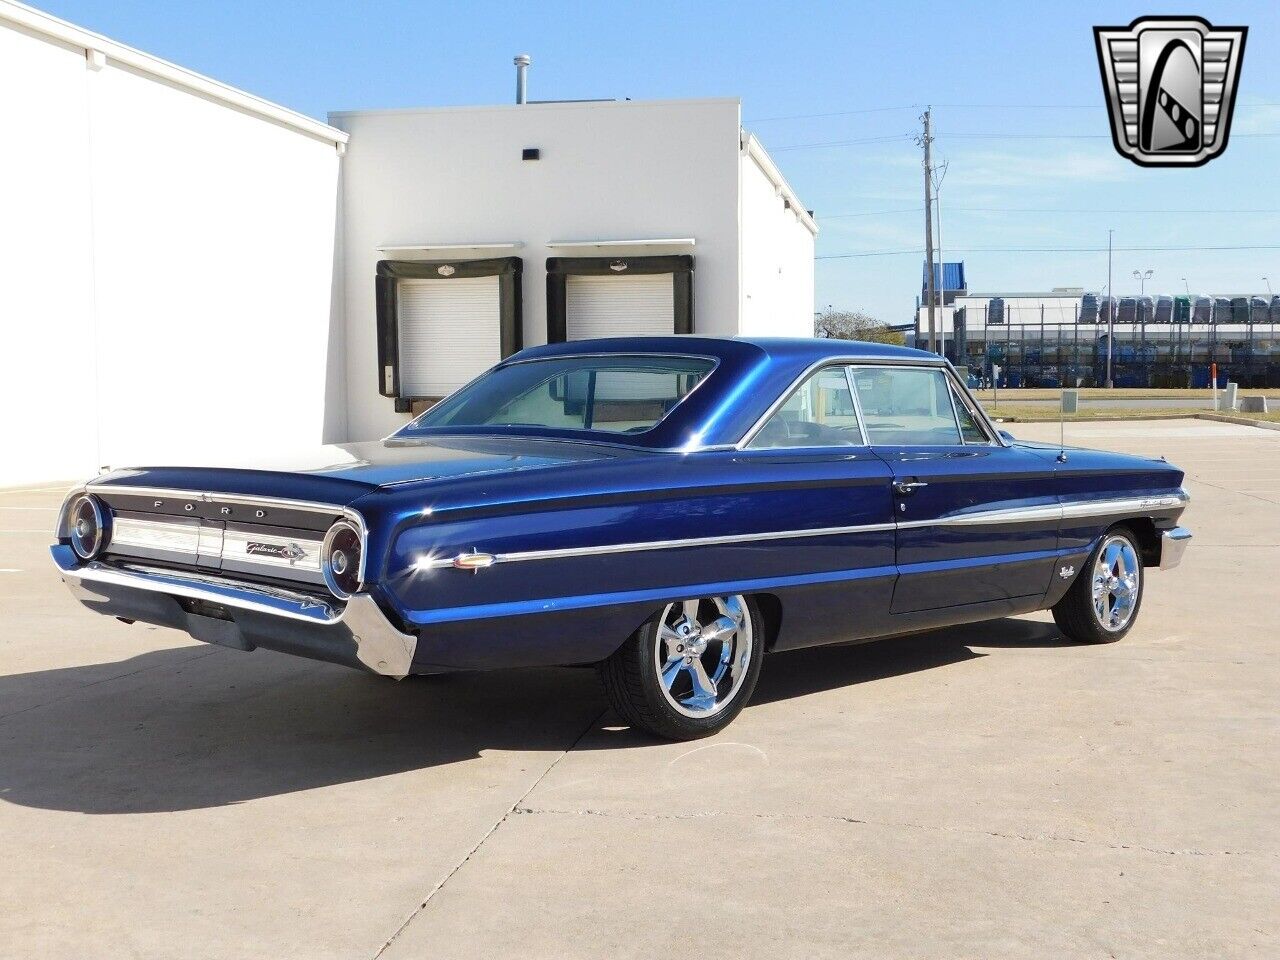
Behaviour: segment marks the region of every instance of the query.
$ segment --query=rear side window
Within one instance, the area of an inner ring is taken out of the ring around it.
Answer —
[[[753,448],[815,447],[861,445],[865,443],[858,421],[845,366],[823,368],[807,378],[766,422],[747,446]]]
[[[949,384],[942,369],[853,367],[851,374],[870,443],[878,444],[933,445],[958,444],[962,442],[951,400]]]

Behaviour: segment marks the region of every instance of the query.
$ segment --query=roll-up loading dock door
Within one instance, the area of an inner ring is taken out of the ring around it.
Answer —
[[[692,280],[693,258],[688,256],[621,258],[549,258],[547,264],[548,342],[559,342],[592,338],[683,334],[692,333]]]
[[[442,398],[522,347],[521,291],[522,260],[515,257],[473,261],[381,261],[377,268],[377,299],[379,379],[382,395],[395,398],[397,411],[409,411],[413,401]]]
[[[497,276],[456,279],[403,279],[399,282],[397,300],[399,379],[402,394],[414,397],[434,397],[448,394],[501,360],[499,280]]]
[[[566,336],[568,340],[625,336],[670,335],[674,333],[674,295],[672,274],[643,274],[627,276],[566,276]]]

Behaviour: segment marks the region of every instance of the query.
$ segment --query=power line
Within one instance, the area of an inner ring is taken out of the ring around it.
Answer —
[[[834,112],[790,115],[760,118],[742,121],[750,124],[800,119],[815,119],[858,115],[916,109],[916,106],[890,106]]]
[[[1111,136],[1106,134],[993,133],[950,133],[936,135],[934,139],[961,140],[1112,140]],[[787,151],[852,146],[907,140],[915,135],[904,133],[900,134],[855,139],[819,141],[786,145],[772,148],[770,152],[777,153]],[[1270,132],[1233,134],[1232,139],[1251,138],[1280,138],[1280,131]]]
[[[816,119],[920,109],[925,104],[917,103],[908,105],[879,107],[820,113],[798,114],[748,119],[742,122],[754,124],[803,119]],[[1106,103],[1075,104],[1006,103],[943,103],[932,105],[936,108],[961,109],[1044,109],[1048,110],[1073,109],[1106,110]],[[1259,103],[1237,103],[1237,109],[1280,106],[1280,102],[1261,102]]]
[[[1111,136],[1107,134],[1064,134],[1030,133],[1025,134],[1013,133],[951,133],[940,135],[946,139],[996,139],[1000,140],[1011,139],[1096,139],[1111,140]],[[1235,134],[1232,138],[1264,138],[1280,136],[1280,132],[1262,132],[1260,133],[1245,133]]]
[[[1092,214],[1128,215],[1133,214],[1224,214],[1231,215],[1280,213],[1280,208],[1218,209],[1155,208],[1132,209],[1112,208],[1017,208],[949,206],[948,210],[954,212],[1019,213]],[[884,210],[829,214],[821,214],[821,221],[923,212],[921,206]]]
[[[1280,250],[1280,244],[1270,245],[1177,246],[1147,246],[1115,247],[1114,252],[1167,252]],[[1029,248],[988,248],[952,248],[951,253],[1091,253],[1108,252],[1106,247],[1051,247]],[[919,248],[900,250],[865,251],[840,254],[818,255],[815,259],[826,260],[909,255],[920,256],[922,252]]]
[[[772,148],[770,152],[776,153],[793,150],[840,146],[845,146],[896,141],[904,141],[910,138],[911,134],[899,134],[894,135],[848,140],[815,142],[789,145]]]

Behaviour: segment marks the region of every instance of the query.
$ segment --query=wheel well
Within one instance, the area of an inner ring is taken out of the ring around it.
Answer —
[[[1159,564],[1161,547],[1161,535],[1151,518],[1141,517],[1128,519],[1114,524],[1110,529],[1125,527],[1132,532],[1137,540],[1141,555],[1143,566],[1155,566]]]
[[[751,595],[759,611],[765,632],[765,647],[766,651],[772,650],[779,633],[782,613],[781,603],[777,596],[770,594],[760,593]]]

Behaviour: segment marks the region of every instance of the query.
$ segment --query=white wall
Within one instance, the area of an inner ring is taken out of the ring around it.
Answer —
[[[342,222],[347,340],[348,423],[351,440],[385,436],[407,420],[378,392],[374,287],[375,264],[381,259],[474,259],[518,255],[524,262],[523,307],[525,345],[546,342],[545,260],[551,256],[694,255],[694,332],[726,336],[739,332],[738,185],[739,103],[734,99],[684,101],[545,104],[331,114],[330,122],[352,134],[344,161]],[[693,237],[696,246],[570,250],[548,247],[550,241]],[[521,242],[521,249],[382,254],[377,248],[386,243],[470,243]],[[521,161],[521,149],[539,147],[541,160]]]
[[[796,210],[786,206],[782,189],[768,174],[752,151],[744,150],[740,156],[742,209],[741,216],[741,238],[742,290],[740,331],[743,335],[812,337],[814,333],[814,234]]]
[[[0,438],[0,486],[91,475],[98,463],[96,396],[97,356],[93,310],[92,246],[88,156],[88,108],[84,49],[67,49],[0,26],[0,92],[7,142],[0,150]]]
[[[335,143],[149,73],[125,58],[143,59],[135,50],[107,56],[100,70],[87,66],[85,48],[5,20],[14,7],[0,2],[0,75],[7,144],[0,157],[0,336],[6,358],[0,391],[6,456],[0,458],[0,485],[91,476],[98,466],[212,461],[224,456],[319,443],[345,435],[343,367],[331,361],[331,314],[338,159]]]

